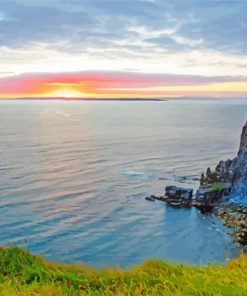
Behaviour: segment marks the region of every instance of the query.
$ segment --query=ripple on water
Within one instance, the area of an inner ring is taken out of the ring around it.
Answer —
[[[29,102],[18,102],[15,107],[10,103],[1,103],[0,114],[0,124],[6,128],[0,130],[1,147],[0,174],[0,244],[15,244],[23,246],[26,238],[30,250],[36,253],[41,253],[54,260],[67,261],[84,261],[93,265],[129,266],[151,257],[169,260],[177,260],[198,263],[223,261],[238,254],[240,249],[232,241],[221,221],[211,216],[203,216],[195,209],[187,209],[175,210],[158,201],[149,204],[143,197],[152,194],[162,194],[165,186],[171,183],[179,184],[184,177],[188,178],[188,186],[196,187],[197,183],[192,179],[221,159],[229,158],[237,148],[241,126],[247,113],[246,103],[231,104],[227,102],[181,102],[133,103],[95,103],[85,102],[60,104],[55,102],[49,104]]]

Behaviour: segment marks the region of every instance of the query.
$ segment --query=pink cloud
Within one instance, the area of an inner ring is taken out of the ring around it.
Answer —
[[[157,92],[144,92],[143,88],[147,87],[170,86],[182,86],[205,85],[214,83],[229,82],[246,81],[246,78],[242,77],[222,76],[214,76],[212,77],[189,75],[155,74],[139,73],[92,71],[87,71],[83,72],[53,73],[31,73],[5,77],[0,78],[0,95],[5,95],[40,94],[49,92],[55,89],[59,84],[72,85],[78,90],[83,89],[96,94],[101,93],[112,93],[114,89],[121,88],[121,93],[131,93],[127,90],[130,88],[140,88],[140,93],[149,94],[154,94]]]

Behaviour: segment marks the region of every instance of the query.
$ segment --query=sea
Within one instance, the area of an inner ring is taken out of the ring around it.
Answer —
[[[24,100],[0,101],[0,245],[13,245],[27,248],[35,254],[41,254],[54,261],[73,262],[82,262],[99,267],[105,266],[126,268],[142,262],[147,259],[156,258],[168,261],[199,264],[220,262],[224,263],[240,253],[241,247],[234,242],[231,233],[231,229],[225,227],[220,219],[212,215],[203,215],[196,209],[174,209],[159,201],[151,202],[144,199],[148,194],[163,195],[165,186],[170,185],[198,188],[197,178],[209,167],[214,168],[219,161],[234,157],[238,151],[241,129],[247,118],[247,99],[227,99],[197,100],[140,101],[58,101]]]

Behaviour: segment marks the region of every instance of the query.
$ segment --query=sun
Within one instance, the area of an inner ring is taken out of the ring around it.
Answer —
[[[47,97],[51,97],[68,98],[79,98],[86,97],[87,95],[87,94],[80,91],[76,90],[71,87],[62,87],[58,89],[53,91],[46,94]]]
[[[57,94],[59,97],[63,97],[68,98],[81,96],[83,95],[79,92],[68,90],[61,90],[63,91],[58,91]]]

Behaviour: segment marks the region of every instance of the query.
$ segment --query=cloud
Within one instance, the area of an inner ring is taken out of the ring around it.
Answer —
[[[163,1],[159,0],[146,1],[140,0],[135,1],[125,0],[54,0],[50,1],[34,0],[1,0],[0,23],[0,62],[2,72],[13,72],[17,73],[34,71],[41,72],[73,71],[82,70],[124,70],[130,68],[140,72],[153,72],[213,75],[213,76],[229,74],[234,76],[247,75],[247,33],[247,1],[221,0],[204,1],[190,0],[186,1],[170,0]]]
[[[55,43],[59,40],[65,40],[76,34],[77,30],[82,29],[86,30],[92,25],[92,21],[85,11],[74,12],[67,12],[57,8],[47,7],[36,7],[26,6],[20,3],[19,4],[10,0],[1,2],[1,8],[3,12],[8,14],[13,21],[11,22],[0,22],[0,45],[15,48],[29,47],[31,43],[39,42],[48,43]]]
[[[178,34],[187,38],[200,39],[204,39],[203,48],[208,48],[224,52],[246,55],[247,51],[246,45],[247,39],[246,28],[247,30],[247,14],[246,16],[247,5],[247,1],[231,1],[212,1],[208,2],[204,1],[194,1],[194,4],[190,11],[193,17],[193,22],[184,23],[178,30]],[[188,7],[184,7],[184,12],[188,11]],[[182,18],[186,16],[181,15]]]
[[[47,43],[58,50],[62,51],[64,47],[58,48],[56,43],[59,39],[71,44],[68,50],[80,51],[84,45],[103,49],[107,44],[113,46],[119,41],[128,40],[130,46],[133,39],[138,39],[139,45],[144,40],[156,46],[161,46],[165,51],[175,50],[186,51],[192,48],[203,49],[208,48],[245,54],[246,50],[247,34],[246,35],[247,18],[246,14],[247,2],[243,1],[198,1],[194,0],[184,1],[120,1],[93,1],[72,1],[56,0],[51,1],[11,0],[2,0],[1,5],[1,13],[15,20],[10,23],[0,22],[0,45],[16,48],[35,42],[42,42]],[[129,47],[126,43],[124,48]]]

